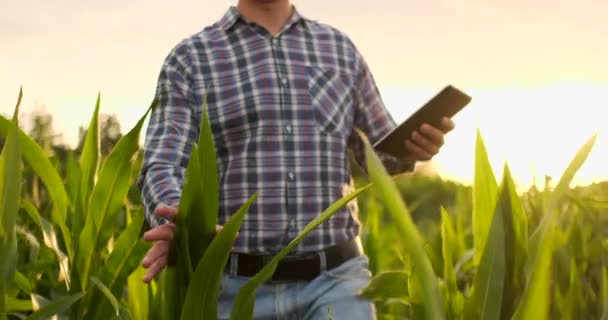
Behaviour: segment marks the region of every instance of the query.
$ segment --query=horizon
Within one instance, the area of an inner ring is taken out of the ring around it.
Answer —
[[[558,179],[576,152],[593,133],[601,131],[606,126],[598,111],[608,106],[608,43],[601,40],[608,30],[601,13],[608,12],[608,3],[594,0],[575,2],[542,0],[532,3],[522,1],[470,1],[465,4],[444,0],[412,2],[386,0],[373,2],[336,0],[331,7],[320,0],[293,1],[297,9],[306,16],[337,27],[351,37],[368,62],[387,106],[396,121],[400,122],[447,84],[453,84],[473,96],[473,102],[454,118],[456,130],[446,136],[446,144],[434,160],[442,177],[466,183],[472,181],[475,135],[479,127],[498,179],[501,175],[502,165],[506,160],[520,186],[530,185],[534,177],[543,184],[545,174]],[[230,1],[208,4],[195,1],[183,1],[83,2],[65,0],[62,7],[37,0],[26,0],[0,9],[0,42],[8,44],[0,53],[0,114],[11,115],[20,85],[24,88],[22,120],[38,108],[52,114],[55,132],[63,134],[67,145],[75,145],[79,127],[88,125],[98,91],[102,97],[101,113],[116,114],[124,134],[143,113],[154,93],[156,78],[164,58],[172,47],[185,37],[218,20],[226,10]],[[592,153],[577,175],[576,186],[608,180],[608,138],[601,132]]]

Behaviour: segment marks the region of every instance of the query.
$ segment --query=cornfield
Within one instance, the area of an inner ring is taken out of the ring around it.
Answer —
[[[359,133],[366,146],[367,176],[358,177],[359,189],[329,207],[242,288],[236,300],[231,319],[252,319],[256,288],[271,277],[279,261],[309,233],[350,201],[357,200],[362,210],[363,238],[373,277],[369,285],[359,294],[375,302],[378,319],[608,319],[608,264],[605,260],[608,249],[608,185],[604,183],[582,188],[570,188],[571,181],[594,146],[595,136],[584,144],[566,169],[555,188],[548,183],[542,190],[535,187],[522,194],[517,193],[509,168],[505,165],[500,183],[496,180],[480,132],[476,138],[474,185],[470,187],[433,178],[413,176],[389,176],[364,135]],[[4,142],[0,162],[0,319],[216,319],[221,276],[239,227],[256,194],[238,210],[220,232],[215,232],[216,216],[196,214],[200,212],[218,212],[218,175],[210,123],[204,111],[198,141],[193,147],[180,204],[173,262],[150,286],[141,282],[145,272],[140,263],[150,246],[141,239],[146,227],[134,182],[141,165],[140,134],[145,118],[156,107],[154,101],[137,124],[121,138],[109,154],[101,154],[99,146],[99,96],[81,151],[70,151],[66,162],[55,161],[30,137],[19,128],[20,92],[12,121],[0,116],[0,135]],[[23,181],[28,174],[42,181],[43,197],[36,196]]]

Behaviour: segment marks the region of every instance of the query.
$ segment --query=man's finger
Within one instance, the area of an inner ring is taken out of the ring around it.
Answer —
[[[431,143],[437,147],[441,147],[444,143],[444,135],[443,131],[432,126],[427,124],[423,124],[420,130],[426,139],[430,140]]]
[[[162,217],[171,221],[175,221],[176,217],[177,219],[178,210],[177,208],[169,206],[159,206],[154,210],[154,214],[158,216]]]
[[[439,149],[439,146],[438,146],[432,141],[425,136],[424,136],[416,131],[412,134],[412,139],[415,144],[426,152],[432,156],[438,153]]]
[[[430,160],[433,156],[427,152],[414,143],[409,140],[406,140],[405,144],[408,151],[408,160],[425,161]]]
[[[169,241],[173,240],[175,226],[172,224],[163,224],[152,229],[144,233],[143,238],[147,241],[157,241],[162,240]]]
[[[164,256],[160,258],[148,268],[148,272],[146,274],[143,279],[144,282],[147,283],[151,282],[162,270],[167,264],[167,256]]]
[[[442,128],[441,128],[444,133],[446,133],[454,129],[455,125],[453,121],[449,118],[447,117],[443,117],[441,122]]]
[[[148,252],[142,261],[142,265],[145,269],[146,268],[150,267],[154,262],[164,255],[167,255],[169,251],[169,243],[165,241],[157,241],[153,246]]]

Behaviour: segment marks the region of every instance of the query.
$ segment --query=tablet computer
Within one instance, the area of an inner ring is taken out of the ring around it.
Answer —
[[[402,158],[406,156],[405,140],[411,137],[413,131],[420,128],[422,124],[427,123],[435,127],[440,127],[441,118],[446,117],[450,118],[464,108],[471,100],[470,96],[455,87],[448,85],[397,127],[387,134],[374,144],[374,150],[386,153],[398,158]]]

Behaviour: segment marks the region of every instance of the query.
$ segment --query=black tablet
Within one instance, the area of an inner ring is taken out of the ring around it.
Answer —
[[[426,123],[439,128],[442,117],[446,117],[451,118],[471,101],[471,97],[453,86],[448,85],[430,100],[396,128],[387,134],[373,145],[375,150],[389,154],[395,157],[401,158],[405,157],[406,152],[405,145],[405,140],[411,137],[413,131],[420,128],[422,124]]]

